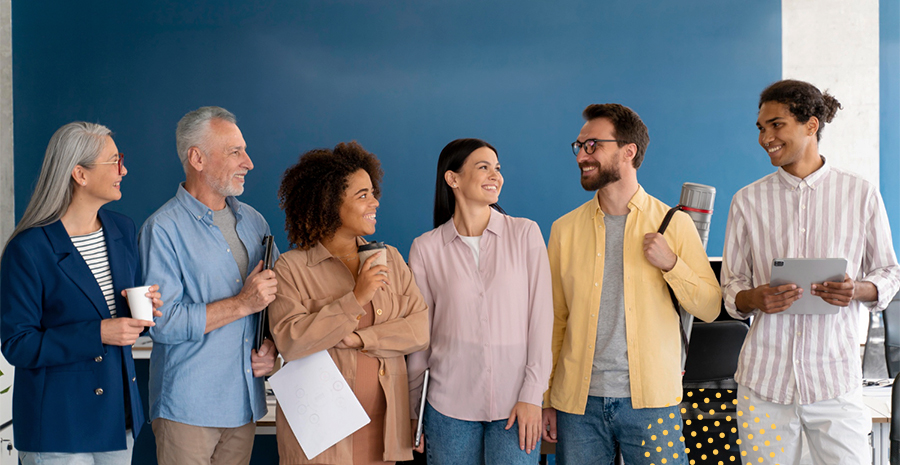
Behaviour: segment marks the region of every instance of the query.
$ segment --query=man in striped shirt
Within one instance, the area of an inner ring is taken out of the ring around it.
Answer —
[[[779,170],[741,189],[733,198],[727,225],[722,276],[722,286],[726,309],[734,318],[754,318],[737,367],[739,424],[743,463],[799,463],[801,433],[806,435],[814,464],[871,464],[867,435],[871,428],[870,414],[862,399],[860,358],[855,334],[859,312],[864,307],[872,311],[884,310],[900,286],[900,272],[882,199],[876,187],[854,174],[830,166],[817,150],[822,130],[841,106],[835,98],[806,82],[787,80],[774,83],[761,93],[758,118],[759,143]],[[843,282],[826,282],[805,290],[793,284],[774,287],[768,284],[772,259],[785,258],[845,258],[848,264]],[[842,308],[835,314],[784,314],[804,292]]]

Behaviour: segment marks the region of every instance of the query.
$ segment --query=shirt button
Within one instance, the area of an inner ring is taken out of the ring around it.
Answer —
[[[801,336],[802,333],[799,331],[797,332],[797,336]]]
[[[103,361],[103,357],[102,356],[98,356],[94,358],[94,361],[99,363]]]
[[[228,252],[230,252],[230,248],[229,248],[225,250]]]
[[[596,287],[600,284],[595,282],[594,285]]]
[[[380,376],[384,376],[385,374],[385,370],[383,369],[382,368],[379,372]]]
[[[102,388],[98,388],[94,391],[97,396],[103,395],[104,392]]]
[[[601,253],[597,253],[597,257],[601,257],[603,255]]]
[[[596,315],[595,314],[591,314],[591,317],[595,317]]]
[[[361,350],[362,353],[368,353],[368,350]]]
[[[248,341],[250,340],[245,338],[245,342],[250,342]]]
[[[356,318],[358,320],[360,320],[362,315],[357,315]]]
[[[801,205],[801,209],[805,209],[807,207],[805,205]]]
[[[249,373],[252,371],[249,369],[247,369],[246,372]]]
[[[377,314],[375,315],[382,315],[383,312],[382,309],[378,308],[380,309],[376,309],[375,313]]]
[[[587,380],[590,378],[586,377],[583,379]]]
[[[805,228],[800,228],[800,232],[805,232]]]
[[[237,282],[235,283],[240,283],[240,280],[238,279],[234,280]]]
[[[136,377],[133,377],[132,380],[132,382],[136,382]]]

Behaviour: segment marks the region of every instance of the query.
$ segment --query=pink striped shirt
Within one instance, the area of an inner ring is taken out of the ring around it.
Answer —
[[[799,394],[799,404],[806,404],[836,398],[861,384],[859,345],[856,336],[859,312],[863,304],[871,311],[884,310],[900,286],[900,269],[893,249],[890,228],[882,199],[876,187],[857,175],[831,167],[827,162],[819,169],[802,180],[781,169],[741,189],[734,196],[728,218],[723,256],[722,285],[726,309],[734,318],[754,317],[740,356],[735,379],[765,400],[783,404],[794,403],[795,392]],[[861,304],[857,300],[833,315],[801,315],[765,314],[755,310],[749,314],[742,314],[736,309],[735,298],[738,292],[768,283],[772,261],[776,258],[845,258],[848,263],[846,272],[852,279],[872,282],[878,290],[878,301]]]

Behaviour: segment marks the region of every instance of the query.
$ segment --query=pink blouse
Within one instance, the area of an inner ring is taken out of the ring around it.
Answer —
[[[424,369],[431,368],[427,400],[440,413],[457,419],[471,421],[493,421],[508,418],[515,404],[520,401],[540,406],[548,385],[551,368],[551,336],[553,313],[549,264],[545,244],[538,225],[529,219],[511,217],[492,210],[490,221],[482,237],[480,248],[480,266],[476,267],[472,249],[461,239],[452,220],[416,239],[411,248],[409,259],[410,267],[429,309],[431,332],[431,345],[427,350],[411,354],[408,359],[411,415],[417,417]]]

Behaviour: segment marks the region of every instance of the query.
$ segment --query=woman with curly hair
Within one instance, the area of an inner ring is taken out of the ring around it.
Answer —
[[[315,457],[306,458],[279,407],[276,424],[279,455],[282,464],[380,464],[412,459],[407,373],[404,355],[423,349],[428,345],[428,314],[423,298],[399,252],[391,246],[360,263],[357,246],[367,243],[362,237],[374,234],[382,173],[378,159],[355,142],[338,144],[333,150],[319,149],[304,153],[297,164],[285,171],[279,193],[289,240],[295,249],[281,255],[274,268],[278,284],[276,299],[269,306],[270,324],[274,342],[287,363],[323,350],[328,351],[371,420],[369,424]],[[374,265],[379,254],[386,254],[386,265]]]
[[[477,139],[461,139],[450,142],[441,152],[437,165],[433,230],[417,238],[411,247],[409,263],[431,313],[431,348],[409,356],[409,375],[413,401],[419,401],[424,370],[431,368],[424,417],[425,440],[418,451],[424,446],[429,464],[538,464],[542,395],[548,387],[551,365],[551,331],[553,314],[548,256],[540,229],[534,221],[505,215],[497,205],[503,182],[496,150],[487,142]],[[461,396],[465,391],[481,395]]]

